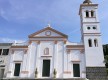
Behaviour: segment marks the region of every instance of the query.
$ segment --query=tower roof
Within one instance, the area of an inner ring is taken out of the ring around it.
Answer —
[[[91,4],[93,2],[90,0],[86,0],[82,3],[85,4]]]

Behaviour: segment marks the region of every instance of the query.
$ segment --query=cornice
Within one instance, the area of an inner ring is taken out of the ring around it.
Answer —
[[[28,46],[11,46],[11,48],[28,48]]]

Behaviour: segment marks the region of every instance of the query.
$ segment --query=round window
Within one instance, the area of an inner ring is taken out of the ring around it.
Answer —
[[[88,31],[90,28],[91,27],[87,27]]]
[[[93,27],[93,29],[96,29],[96,27]]]
[[[46,31],[45,34],[46,36],[50,36],[51,35],[51,31]]]

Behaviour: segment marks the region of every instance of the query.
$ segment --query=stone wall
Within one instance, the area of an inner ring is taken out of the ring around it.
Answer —
[[[106,68],[104,67],[86,67],[86,77],[90,80],[108,80],[107,77]]]
[[[75,78],[63,79],[51,79],[53,78],[45,79],[18,79],[14,78],[16,79],[0,79],[1,80],[86,80],[83,78]]]

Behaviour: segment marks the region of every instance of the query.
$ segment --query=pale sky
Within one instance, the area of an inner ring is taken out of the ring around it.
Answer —
[[[28,40],[28,35],[29,35],[39,30],[44,28],[45,27],[50,23],[52,27],[53,28],[63,33],[68,35],[69,39],[69,41],[74,42],[80,42],[81,35],[80,28],[80,18],[78,14],[79,10],[80,3],[81,4],[82,4],[84,0],[0,0],[0,42],[14,42],[15,40],[18,41],[24,41]],[[104,44],[108,44],[108,0],[90,0],[94,3],[100,4],[99,5],[98,9],[100,24],[102,36],[102,43]]]

